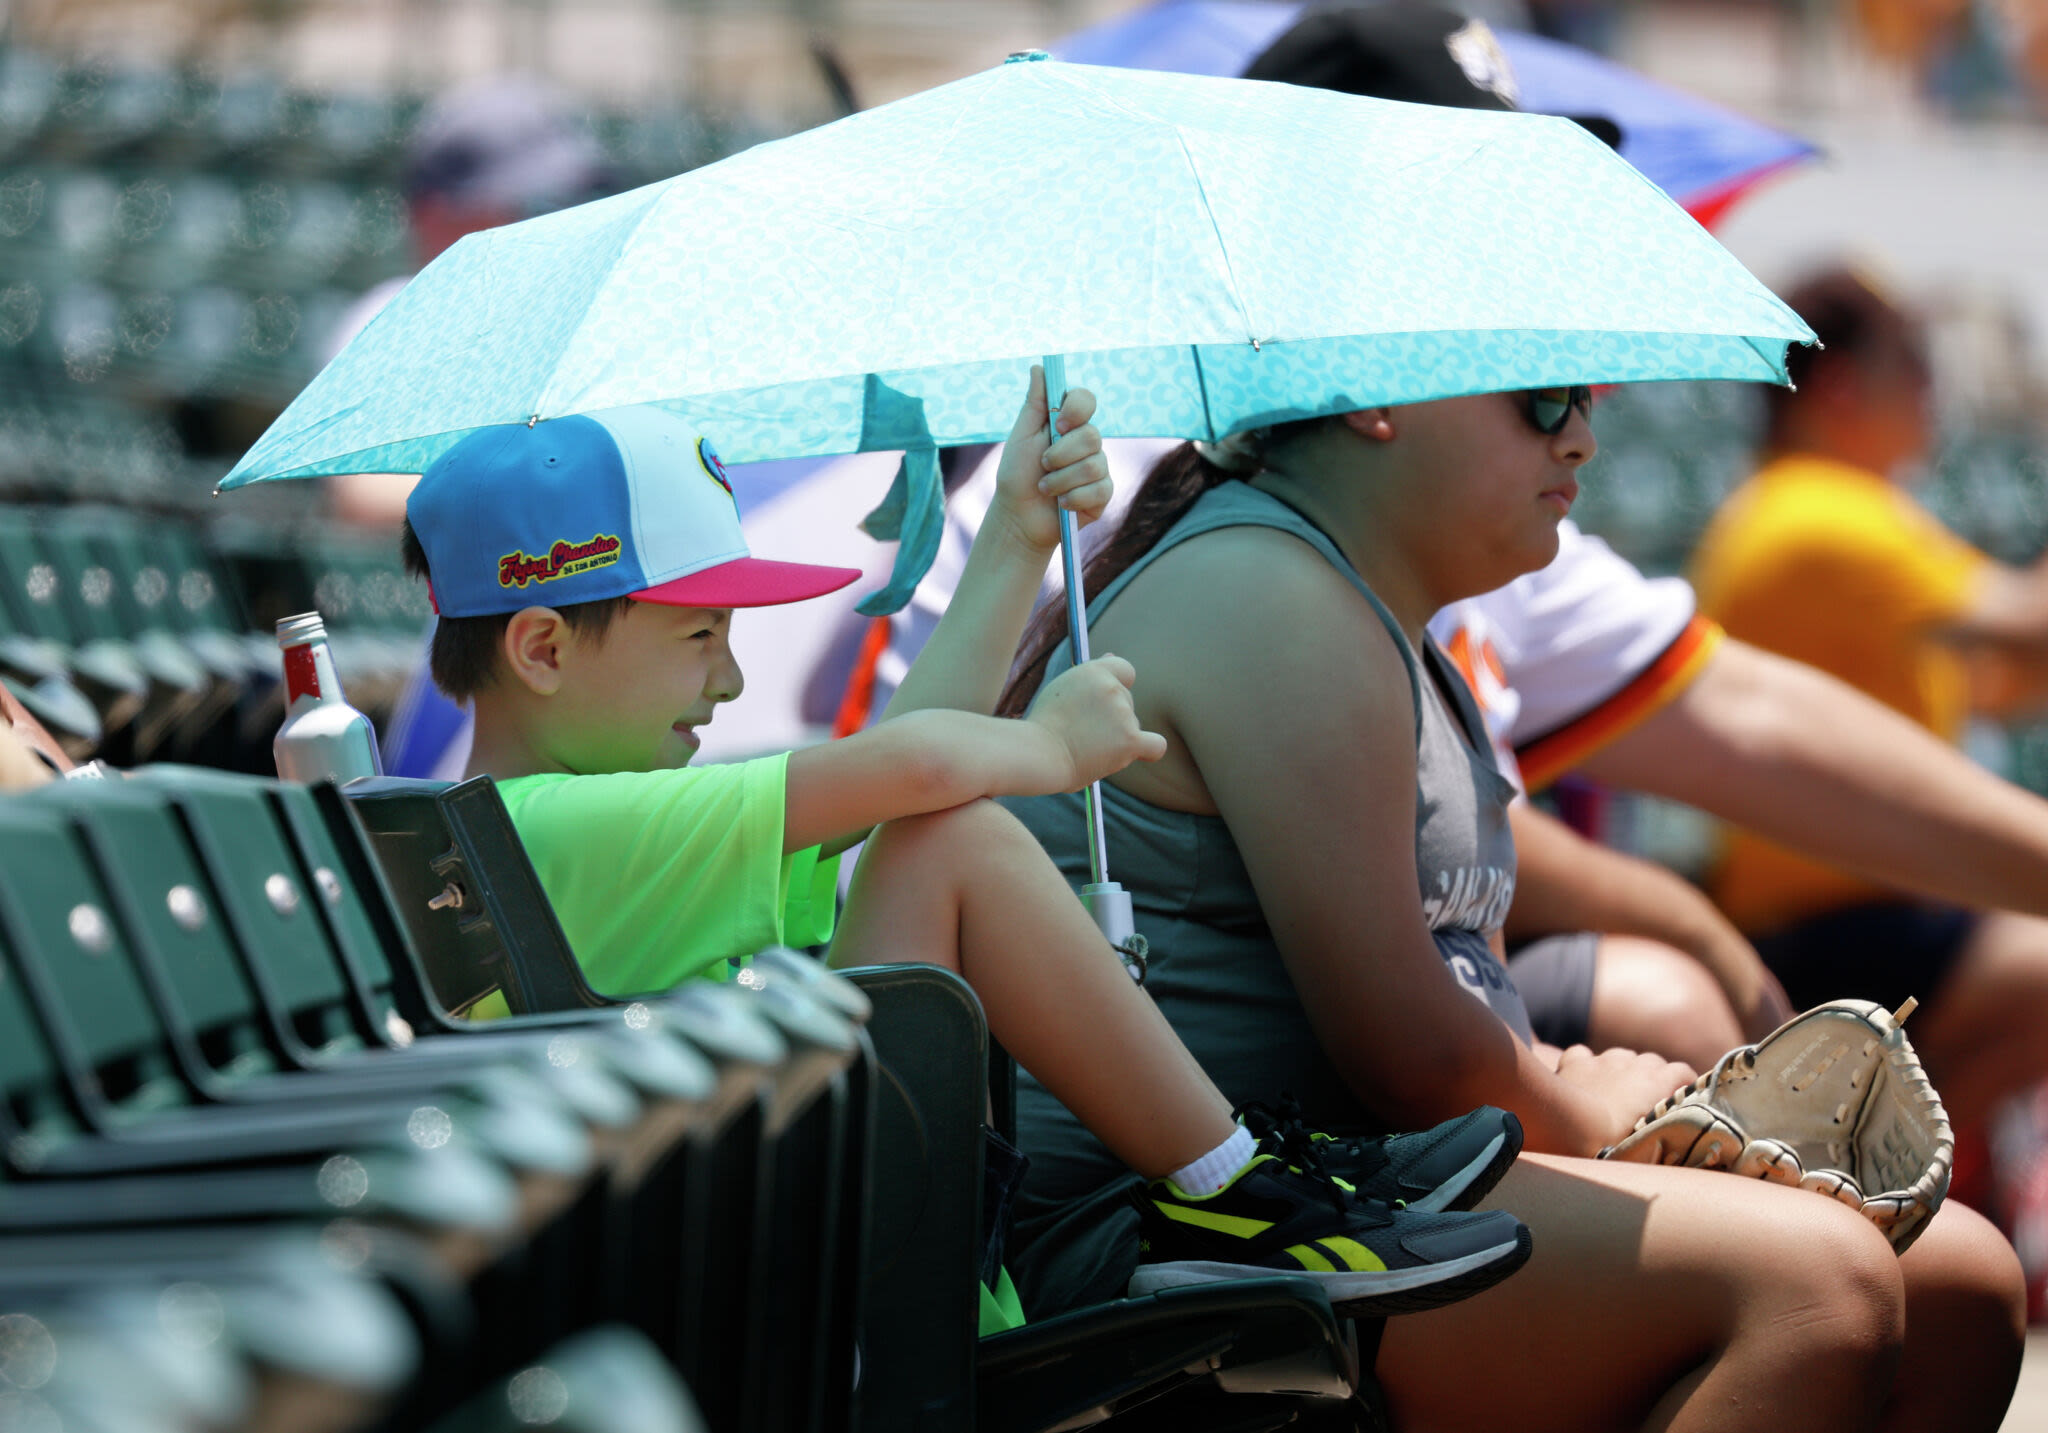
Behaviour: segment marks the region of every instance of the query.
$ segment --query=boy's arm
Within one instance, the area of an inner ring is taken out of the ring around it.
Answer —
[[[840,740],[790,753],[785,774],[784,853],[827,844],[885,821],[951,808],[982,797],[1068,792],[1120,770],[1134,760],[1156,760],[1165,753],[1165,738],[1140,728],[1129,694],[1135,671],[1119,657],[1104,656],[1062,675],[1045,689],[1030,717],[1014,721],[958,710],[915,711]]]
[[[1070,389],[1060,411],[1061,438],[1048,448],[1046,395],[1042,370],[1034,365],[1029,392],[1001,456],[994,499],[976,537],[958,587],[938,625],[886,707],[884,722],[918,710],[947,709],[988,714],[994,710],[1059,537],[1058,507],[1068,507],[1085,524],[1101,514],[1112,492],[1099,434],[1091,424],[1096,401],[1086,389]]]

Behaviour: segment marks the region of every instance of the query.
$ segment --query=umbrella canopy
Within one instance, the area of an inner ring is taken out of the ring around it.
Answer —
[[[987,441],[1006,433],[1033,358],[1064,353],[1069,380],[1096,390],[1108,435],[1214,437],[1271,422],[1386,403],[1549,384],[1709,377],[1782,381],[1785,343],[1810,337],[1800,321],[1649,182],[1573,123],[1538,116],[1410,106],[1291,86],[1042,62],[1002,66],[648,187],[465,239],[433,263],[314,380],[221,484],[229,488],[264,479],[359,471],[417,471],[473,428],[656,402],[699,427],[731,462]]]
[[[1522,109],[1537,113],[1604,116],[1622,127],[1622,155],[1705,224],[1712,224],[1734,200],[1768,176],[1817,154],[1815,147],[1797,137],[1662,84],[1576,46],[1518,31],[1499,31],[1496,37],[1514,72]],[[1053,47],[1061,58],[1077,62],[1224,76],[1238,75],[1301,16],[1307,5],[1269,0],[1160,0],[1067,37]]]

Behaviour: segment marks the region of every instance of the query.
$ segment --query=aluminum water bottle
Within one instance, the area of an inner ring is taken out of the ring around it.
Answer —
[[[273,743],[274,757],[279,777],[292,781],[312,782],[330,778],[341,783],[382,773],[374,728],[368,717],[347,703],[338,680],[322,617],[315,612],[284,618],[276,624],[277,639],[282,652],[287,703],[286,718]]]

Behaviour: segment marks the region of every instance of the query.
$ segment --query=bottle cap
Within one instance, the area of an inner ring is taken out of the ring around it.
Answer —
[[[279,619],[276,624],[276,637],[280,647],[285,648],[313,641],[326,640],[323,616],[316,611]]]

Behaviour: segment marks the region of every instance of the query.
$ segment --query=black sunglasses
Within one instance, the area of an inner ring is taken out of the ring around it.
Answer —
[[[1553,436],[1561,432],[1568,422],[1573,408],[1590,417],[1592,393],[1589,385],[1573,385],[1526,390],[1524,395],[1528,420],[1542,434]]]

